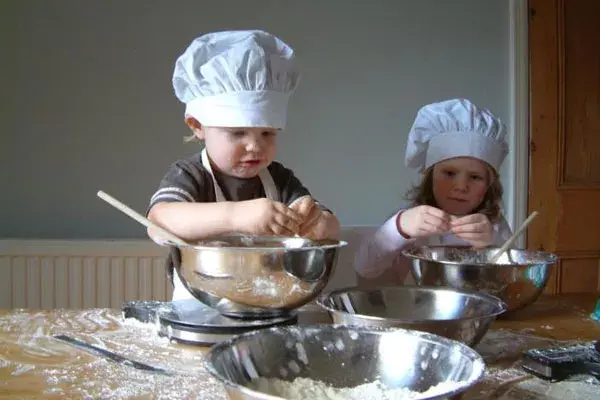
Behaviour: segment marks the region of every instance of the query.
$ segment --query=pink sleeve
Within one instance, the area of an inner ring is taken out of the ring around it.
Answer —
[[[374,233],[366,237],[361,244],[355,259],[355,270],[361,276],[367,278],[373,278],[378,276],[388,268],[399,262],[404,257],[398,257],[399,252],[415,241],[413,240],[404,238],[398,231],[396,223],[397,217],[401,210],[390,218]]]

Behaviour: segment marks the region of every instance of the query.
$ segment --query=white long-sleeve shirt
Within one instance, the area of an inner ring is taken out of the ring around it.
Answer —
[[[355,271],[364,278],[374,278],[380,275],[389,268],[397,269],[400,275],[404,275],[410,268],[410,261],[401,252],[410,246],[434,246],[439,245],[462,246],[470,246],[470,244],[450,233],[442,236],[435,236],[413,239],[407,239],[399,233],[396,223],[397,218],[402,209],[397,212],[372,234],[365,237],[355,258]],[[501,246],[512,235],[512,231],[505,219],[501,217],[499,221],[493,224],[493,238],[492,245]]]

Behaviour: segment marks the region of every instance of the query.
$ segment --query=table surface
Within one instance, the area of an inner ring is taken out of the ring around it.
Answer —
[[[76,310],[57,309],[53,310],[0,310],[0,397],[73,398],[186,398],[227,399],[222,386],[204,369],[203,360],[206,348],[181,345],[157,336],[154,325],[140,323],[134,320],[123,320],[120,310],[104,309]],[[574,397],[574,392],[580,398],[600,398],[600,386],[583,381],[550,384],[525,373],[519,366],[522,351],[531,348],[552,346],[561,341],[600,340],[600,323],[590,320],[589,316],[598,300],[598,295],[580,295],[542,296],[536,303],[508,319],[498,319],[476,349],[483,356],[487,366],[485,378],[462,396],[463,400],[480,399],[521,399],[554,398],[565,400]],[[141,371],[93,356],[55,340],[51,336],[60,332],[109,349],[137,360],[178,372],[175,376],[165,376]],[[328,315],[319,311],[310,310],[300,312],[300,324],[330,323]]]

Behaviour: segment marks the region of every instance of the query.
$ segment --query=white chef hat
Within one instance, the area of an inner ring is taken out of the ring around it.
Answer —
[[[237,127],[261,127],[284,128],[286,123],[286,115],[288,100],[298,84],[300,73],[294,68],[294,50],[277,37],[260,30],[228,31],[210,33],[196,38],[176,61],[172,82],[177,98],[186,105],[186,114],[190,115],[206,126]]]
[[[488,110],[478,107],[466,99],[452,99],[427,105],[420,109],[410,130],[405,159],[405,166],[422,171],[441,161],[457,157],[468,156],[484,161],[498,171],[508,152],[508,146],[505,140],[506,131],[503,122]]]

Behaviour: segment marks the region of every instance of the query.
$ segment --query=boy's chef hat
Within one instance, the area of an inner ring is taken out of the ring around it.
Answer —
[[[467,156],[479,159],[487,163],[498,171],[508,152],[508,146],[505,140],[506,131],[503,122],[488,110],[480,108],[465,99],[453,99],[427,105],[419,110],[410,132],[406,151],[405,162],[406,166],[422,171],[441,161],[456,157]]]
[[[284,128],[286,123],[286,112],[289,97],[296,88],[300,75],[294,65],[294,50],[281,40],[269,33],[257,30],[249,31],[225,31],[206,34],[194,40],[176,62],[172,81],[177,98],[186,105],[186,113],[192,116],[205,126],[236,127],[261,127]]]

